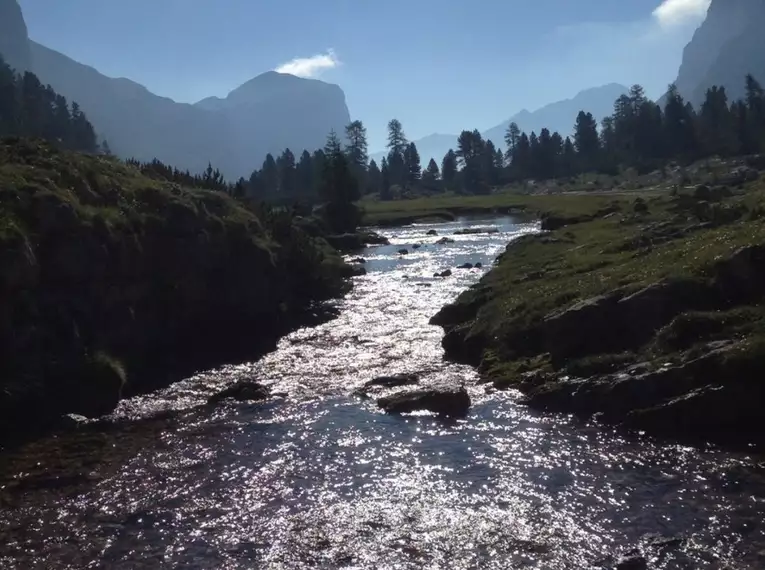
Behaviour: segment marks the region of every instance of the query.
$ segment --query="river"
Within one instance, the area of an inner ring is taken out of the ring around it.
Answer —
[[[633,551],[646,557],[652,569],[765,568],[765,470],[759,457],[716,449],[663,444],[637,434],[629,435],[564,416],[539,414],[519,405],[516,393],[487,393],[471,368],[442,361],[441,329],[427,324],[430,317],[478,279],[512,238],[537,228],[500,218],[382,230],[392,245],[366,249],[368,275],[356,278],[353,292],[336,304],[340,316],[324,324],[296,331],[281,341],[277,350],[255,363],[212,370],[184,380],[159,393],[122,402],[111,426],[45,438],[0,455],[0,569],[168,568],[207,569],[546,569],[613,568],[619,558]],[[466,420],[445,422],[427,415],[394,418],[378,412],[374,401],[355,397],[354,390],[375,376],[402,372],[419,373],[423,384],[465,384],[475,404]],[[228,403],[213,407],[202,405],[210,394],[235,379],[262,380],[283,396],[264,404]],[[455,229],[489,225],[501,228],[498,234],[453,236]],[[454,269],[464,262],[485,264],[481,270]],[[454,245],[434,245],[441,236],[455,237]],[[432,275],[449,267],[454,275],[443,280]],[[433,228],[440,236],[425,236]]]

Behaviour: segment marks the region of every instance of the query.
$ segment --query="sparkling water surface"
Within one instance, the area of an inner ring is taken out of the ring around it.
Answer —
[[[765,472],[761,456],[659,443],[638,434],[625,434],[560,415],[543,415],[519,405],[515,393],[487,393],[472,368],[443,361],[442,329],[428,325],[429,318],[482,275],[513,237],[537,230],[537,226],[500,218],[381,230],[392,244],[362,251],[369,274],[355,279],[354,291],[336,303],[340,315],[328,323],[294,332],[280,342],[278,349],[258,362],[206,371],[154,394],[121,402],[112,427],[48,438],[0,454],[0,569],[178,568],[203,569],[546,569],[613,568],[624,554],[643,555],[652,569],[765,569]],[[465,384],[475,402],[466,420],[445,422],[428,415],[388,417],[353,391],[377,375],[416,372],[424,385]],[[265,404],[227,403],[214,407],[203,405],[208,396],[234,380],[251,378],[269,384],[280,396]],[[457,228],[497,226],[501,233],[455,236]],[[464,262],[484,264],[484,269],[455,269]],[[453,275],[443,280],[432,275],[451,267]],[[435,245],[443,235],[456,239],[455,244]]]

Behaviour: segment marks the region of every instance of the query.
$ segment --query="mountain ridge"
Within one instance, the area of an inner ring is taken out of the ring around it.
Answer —
[[[482,132],[483,138],[490,140],[499,148],[504,148],[504,134],[510,122],[516,122],[522,131],[529,133],[533,131],[539,133],[543,127],[558,132],[564,137],[572,134],[577,114],[581,110],[592,112],[596,119],[600,120],[612,112],[614,101],[620,96],[628,92],[628,87],[617,83],[609,83],[601,86],[584,89],[572,97],[544,105],[533,111],[523,109],[504,121]],[[435,133],[413,141],[418,149],[423,165],[432,158],[439,164],[448,150],[456,148],[458,134],[452,135]],[[378,161],[386,155],[386,151],[378,151],[371,156]]]
[[[0,20],[0,51],[20,69],[33,71],[43,83],[49,84],[71,102],[76,101],[92,122],[100,138],[107,141],[113,152],[121,157],[149,161],[155,158],[183,169],[200,172],[211,162],[230,179],[248,176],[260,166],[268,153],[278,155],[287,147],[295,153],[322,148],[331,129],[340,132],[351,120],[344,93],[339,86],[321,81],[268,71],[231,90],[226,98],[209,97],[194,104],[180,102],[154,93],[145,86],[127,78],[106,76],[92,66],[80,62],[30,39],[21,10],[16,0],[0,0],[0,16],[10,15]]]

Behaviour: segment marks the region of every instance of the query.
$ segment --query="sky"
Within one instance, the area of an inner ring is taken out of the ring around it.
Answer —
[[[114,77],[128,77],[160,95],[190,103],[212,95],[221,96],[264,71],[276,70],[339,84],[344,90],[352,118],[364,121],[372,152],[384,147],[387,120],[398,117],[411,141],[433,133],[455,133],[467,128],[489,129],[524,108],[533,110],[549,103],[574,96],[580,90],[609,83],[642,84],[650,96],[658,98],[677,74],[683,49],[704,17],[711,0],[477,0],[471,3],[454,0],[390,0],[380,3],[357,0],[75,0],[20,0],[32,39]]]

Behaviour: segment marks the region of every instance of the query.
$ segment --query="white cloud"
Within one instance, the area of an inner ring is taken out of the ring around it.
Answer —
[[[663,0],[660,6],[655,9],[653,13],[654,16],[662,27],[670,27],[684,24],[695,23],[700,23],[704,18],[712,0]]]
[[[277,67],[275,71],[281,73],[285,73],[307,78],[316,77],[325,71],[331,69],[338,67],[341,63],[337,57],[333,49],[329,49],[326,53],[318,54],[305,58],[296,58]]]

